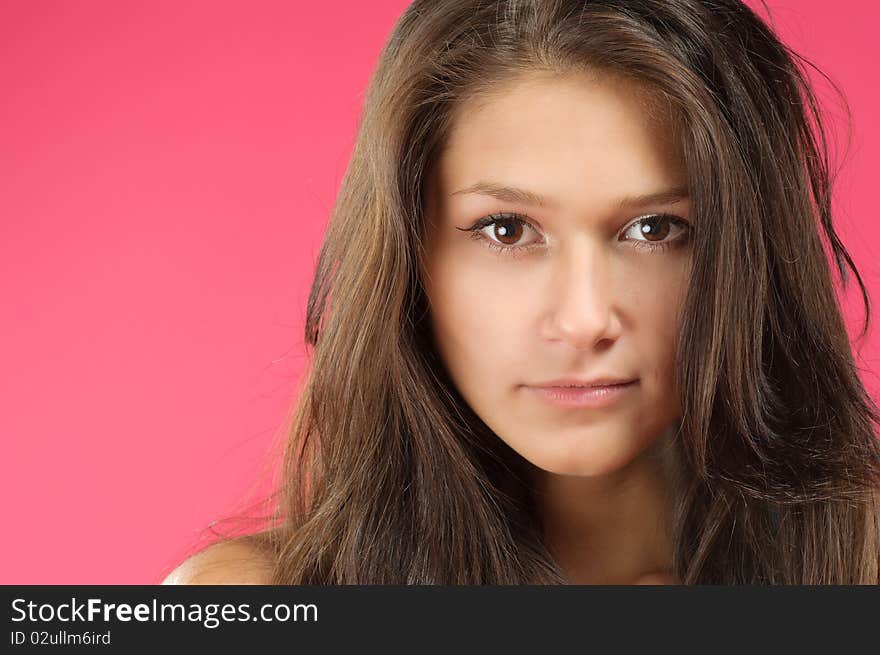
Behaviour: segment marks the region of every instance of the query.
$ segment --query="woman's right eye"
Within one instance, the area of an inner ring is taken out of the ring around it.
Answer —
[[[478,240],[483,241],[485,245],[494,250],[506,253],[511,253],[515,251],[523,251],[540,244],[532,243],[516,245],[523,237],[525,233],[529,231],[537,233],[526,217],[515,213],[500,213],[490,215],[481,219],[469,228],[456,228],[471,232],[472,237]]]

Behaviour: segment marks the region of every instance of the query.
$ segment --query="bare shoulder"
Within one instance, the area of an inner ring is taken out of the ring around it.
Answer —
[[[185,560],[178,566],[162,581],[162,585],[271,585],[271,576],[272,562],[266,554],[254,544],[244,539],[238,539],[212,545]]]

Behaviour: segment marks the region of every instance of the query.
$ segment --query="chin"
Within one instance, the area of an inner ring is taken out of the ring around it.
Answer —
[[[551,474],[586,477],[594,477],[606,475],[625,468],[636,456],[626,453],[621,453],[617,456],[609,456],[608,452],[601,455],[585,453],[578,457],[571,457],[551,458],[545,457],[527,458],[536,467]]]

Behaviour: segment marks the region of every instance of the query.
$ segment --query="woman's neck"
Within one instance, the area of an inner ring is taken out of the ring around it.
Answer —
[[[659,436],[652,445],[624,468],[602,476],[576,476],[555,474],[530,466],[533,475],[535,502],[543,524],[545,544],[572,584],[631,584],[648,575],[671,573],[673,564],[672,524],[673,520],[676,464],[674,444],[671,439],[676,423]]]

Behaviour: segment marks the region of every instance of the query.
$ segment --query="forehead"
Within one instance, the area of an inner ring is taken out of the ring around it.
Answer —
[[[685,173],[676,126],[669,108],[656,93],[638,82],[617,76],[588,73],[549,74],[537,73],[520,77],[493,88],[491,92],[462,102],[454,115],[447,141],[436,162],[436,182],[447,194],[487,176],[531,188],[539,187],[553,197],[571,197],[573,191],[591,194],[638,191],[661,184],[682,183]]]

